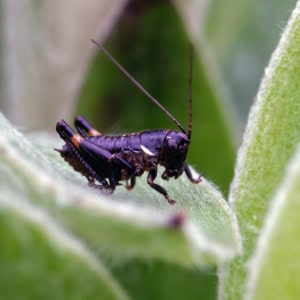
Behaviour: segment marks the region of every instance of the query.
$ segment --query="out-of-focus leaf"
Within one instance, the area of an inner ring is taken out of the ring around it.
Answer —
[[[230,202],[235,208],[243,238],[244,252],[242,256],[235,259],[226,267],[227,274],[222,285],[221,295],[227,299],[239,299],[243,296],[245,281],[247,274],[247,262],[252,254],[256,239],[263,222],[270,200],[282,178],[287,164],[293,154],[300,139],[300,87],[299,83],[300,79],[300,47],[300,3],[298,2],[296,7],[266,70],[255,104],[250,115],[242,146],[239,152],[235,175],[230,194]]]
[[[211,52],[218,63],[219,69],[226,84],[228,92],[236,108],[239,112],[241,123],[240,127],[244,127],[249,110],[256,93],[266,65],[284,27],[290,12],[293,8],[296,2],[295,0],[267,0],[261,1],[257,0],[212,0],[206,16],[206,37],[207,42],[211,47]]]
[[[277,192],[275,197],[271,203],[272,205],[267,217],[262,231],[259,237],[256,250],[251,260],[249,276],[247,286],[245,299],[275,299],[300,299],[300,288],[299,284],[300,270],[299,262],[300,244],[298,237],[300,234],[300,217],[299,219],[300,203],[299,199],[300,191],[300,152],[298,148],[297,153],[288,166],[284,180]]]
[[[145,179],[140,181],[133,193],[126,195],[119,190],[113,198],[106,198],[89,190],[78,187],[73,183],[83,184],[82,180],[75,176],[73,171],[65,171],[65,162],[61,168],[56,160],[47,157],[25,138],[13,129],[2,117],[0,122],[1,138],[0,142],[1,150],[0,183],[3,190],[7,189],[13,191],[21,196],[26,195],[34,205],[42,206],[83,240],[98,253],[102,253],[122,259],[132,256],[160,259],[186,266],[205,264],[212,264],[229,259],[235,254],[239,246],[239,238],[234,215],[220,193],[209,182],[205,181],[198,185],[193,185],[183,177],[169,186],[170,193],[177,201],[177,205],[172,207],[157,193],[149,189]]]
[[[91,1],[79,0],[75,1],[71,0],[35,1],[2,0],[1,5],[0,80],[0,110],[5,112],[8,117],[18,125],[31,129],[42,129],[53,130],[53,125],[59,118],[69,118],[73,113],[77,95],[81,85],[89,61],[94,49],[88,46],[89,39],[95,35],[100,41],[105,38],[114,24],[127,1],[123,0]]]
[[[199,268],[188,269],[175,265],[155,260],[150,262],[135,259],[122,263],[118,264],[112,267],[112,272],[132,297],[134,299],[152,300],[153,299],[171,299],[175,300],[194,299],[198,299],[200,297],[206,300],[215,300],[217,292],[217,276],[214,268],[205,268],[200,270]]]
[[[126,295],[106,269],[100,263],[95,256],[87,250],[85,246],[54,223],[52,218],[39,208],[28,203],[25,198],[20,199],[13,193],[1,189],[0,202],[0,233],[1,237],[0,258],[0,286],[2,299],[93,299],[97,298],[106,299],[127,299]]]

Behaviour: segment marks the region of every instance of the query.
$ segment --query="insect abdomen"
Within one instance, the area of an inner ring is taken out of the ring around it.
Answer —
[[[145,152],[145,149],[149,150],[153,155],[157,155],[161,148],[166,132],[165,130],[150,130],[136,133],[120,135],[118,136],[104,136],[104,135],[93,137],[87,137],[86,139],[98,146],[105,149],[111,153],[128,152],[135,152],[133,153]]]

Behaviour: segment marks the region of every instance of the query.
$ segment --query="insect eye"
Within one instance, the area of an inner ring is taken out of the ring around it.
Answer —
[[[181,139],[183,140],[180,140],[179,145],[182,146],[186,144],[185,140]]]
[[[180,144],[174,139],[172,138],[168,140],[168,149],[173,152],[176,152],[180,146]]]
[[[169,136],[167,139],[167,144],[166,144],[168,152],[179,153],[186,152],[188,148],[189,144],[189,141],[185,138],[177,133],[175,134],[177,135]]]

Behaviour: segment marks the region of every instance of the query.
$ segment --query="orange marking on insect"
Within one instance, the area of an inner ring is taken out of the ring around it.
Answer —
[[[91,129],[88,131],[88,135],[91,136],[97,136],[101,135],[101,133],[95,129],[93,129],[95,128]]]
[[[83,139],[80,135],[76,134],[75,134],[71,137],[71,141],[73,145],[77,148],[79,148],[81,143],[83,140]]]

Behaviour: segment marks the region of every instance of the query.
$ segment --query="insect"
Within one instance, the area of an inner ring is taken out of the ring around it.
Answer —
[[[119,181],[125,181],[125,187],[129,190],[134,188],[136,181],[136,177],[140,176],[146,171],[148,172],[147,179],[149,186],[165,197],[169,204],[175,204],[175,200],[172,199],[164,188],[154,182],[157,175],[157,169],[158,165],[165,167],[161,177],[165,180],[172,178],[176,179],[184,173],[192,183],[200,183],[202,179],[201,175],[194,177],[190,168],[186,162],[187,154],[191,139],[192,129],[192,50],[190,57],[189,86],[189,113],[188,130],[185,129],[176,118],[153,97],[108,53],[105,48],[95,41],[91,40],[141,91],[165,113],[176,125],[181,131],[164,129],[152,130],[147,130],[135,133],[112,136],[103,135],[91,126],[82,116],[78,116],[75,120],[75,127],[78,133],[75,133],[71,127],[63,120],[59,121],[56,125],[56,130],[65,143],[62,149],[55,149],[73,168],[87,178],[89,185],[109,194],[113,193],[116,187],[122,183]]]

